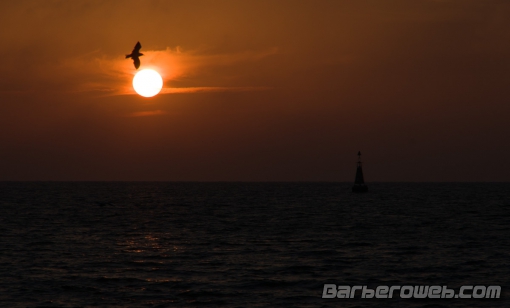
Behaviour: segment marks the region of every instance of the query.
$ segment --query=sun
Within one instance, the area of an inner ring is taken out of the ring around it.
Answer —
[[[161,76],[155,70],[149,69],[144,69],[135,74],[133,81],[133,87],[136,92],[140,95],[146,97],[153,97],[161,91],[163,85],[163,81]]]

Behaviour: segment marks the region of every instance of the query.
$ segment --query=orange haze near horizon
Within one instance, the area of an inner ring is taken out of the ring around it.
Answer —
[[[0,3],[0,16],[3,65],[0,69],[0,180],[302,181],[353,181],[358,149],[363,153],[365,180],[369,181],[510,181],[509,147],[510,82],[510,2],[502,0],[297,1],[293,0],[271,1],[17,1]],[[130,59],[124,59],[138,40],[142,45],[141,69],[153,68],[163,76],[164,87],[160,94],[151,98],[139,97],[130,84],[136,71]]]

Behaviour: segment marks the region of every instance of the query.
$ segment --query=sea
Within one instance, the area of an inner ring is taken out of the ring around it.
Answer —
[[[510,183],[368,183],[369,192],[362,194],[351,193],[352,183],[331,183],[161,182],[0,182],[0,307],[510,307]],[[323,298],[325,284],[346,287],[362,286],[374,290],[382,286],[444,286],[459,293],[462,286],[480,286],[477,292],[491,286],[501,286],[500,298],[402,298],[398,290],[392,298],[362,298],[360,291],[354,292],[354,298]]]

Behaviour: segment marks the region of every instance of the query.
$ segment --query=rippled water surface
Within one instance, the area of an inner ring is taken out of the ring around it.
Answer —
[[[146,182],[9,183],[0,183],[0,306],[15,307],[279,307],[510,307],[510,183],[372,183],[368,194],[352,194],[349,183],[153,183]],[[324,283],[343,285],[446,285],[454,289],[464,285],[501,285],[501,299],[321,299]]]

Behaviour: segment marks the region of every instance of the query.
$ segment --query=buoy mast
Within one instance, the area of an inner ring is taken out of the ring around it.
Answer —
[[[354,185],[352,189],[353,192],[367,192],[369,188],[365,185],[364,180],[362,169],[361,154],[360,150],[359,152],[358,150],[358,159],[356,173],[355,181]]]

